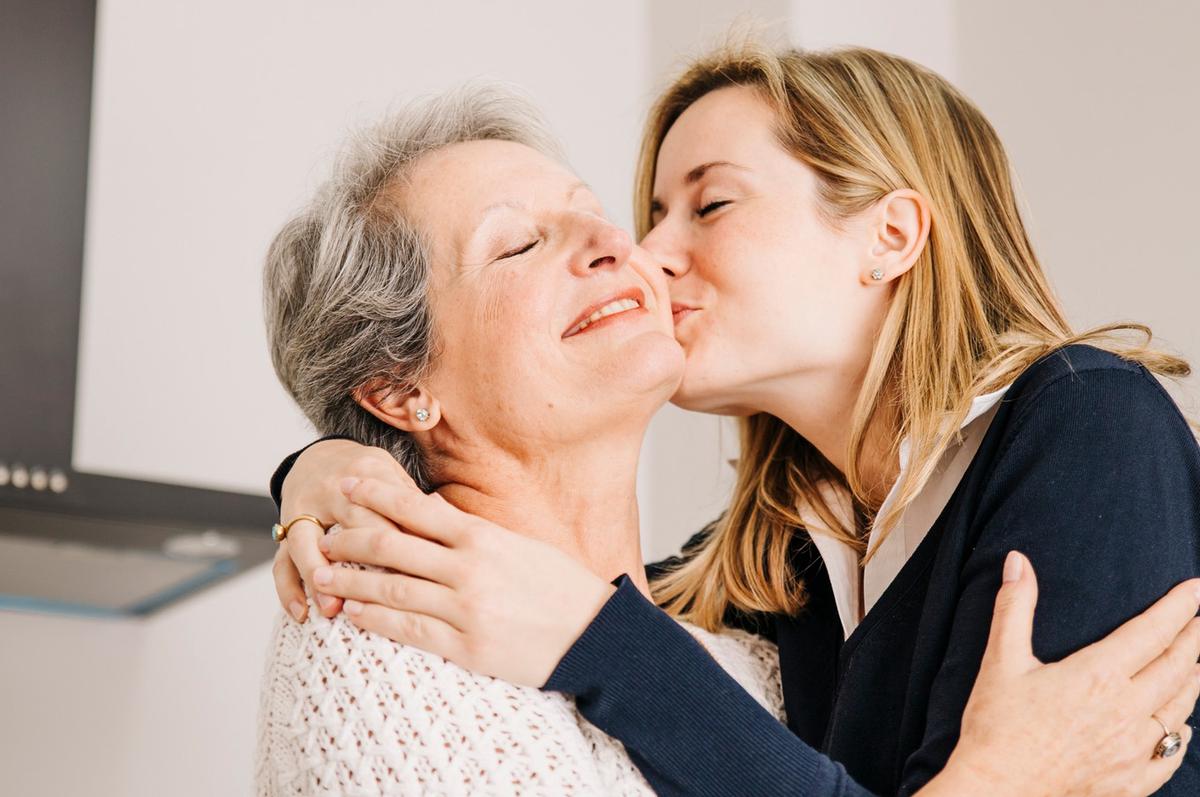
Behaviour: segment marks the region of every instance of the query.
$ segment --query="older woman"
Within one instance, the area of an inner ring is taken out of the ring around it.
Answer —
[[[265,285],[271,353],[280,378],[317,428],[382,447],[433,497],[412,503],[407,513],[427,535],[349,528],[321,539],[343,561],[385,558],[421,564],[404,573],[360,572],[356,588],[392,593],[424,638],[469,666],[463,623],[487,614],[468,588],[477,579],[450,552],[473,551],[474,568],[520,569],[526,551],[543,567],[547,543],[559,552],[550,565],[589,583],[624,575],[642,593],[649,593],[640,556],[635,488],[637,456],[650,417],[677,389],[683,368],[663,272],[605,218],[591,191],[561,163],[555,148],[527,107],[494,91],[477,89],[415,106],[363,137],[308,208],[285,226],[268,254]],[[517,684],[543,685],[550,672],[515,668],[499,681],[362,629],[363,605],[349,599],[344,615],[278,622],[264,682],[257,781],[259,794],[332,793],[649,793],[637,756],[583,720],[567,697]],[[1058,665],[1042,667],[1028,651],[1034,589],[1030,569],[1017,567],[1003,587],[989,649],[954,757],[921,795],[1068,793],[1119,780],[1143,785],[1170,775],[1170,763],[1133,760],[1126,754],[1136,733],[1123,718],[1169,701],[1195,699],[1178,663],[1196,655],[1193,637],[1180,637],[1160,663],[1103,698],[1069,685],[1087,683],[1097,658],[1120,657],[1131,676],[1155,660],[1196,609],[1195,584],[1178,591],[1110,638]],[[704,686],[713,701],[749,703],[765,715],[783,716],[777,656],[770,641],[737,631],[709,632],[687,626],[699,654],[707,651],[729,676]],[[561,626],[600,611],[613,591],[602,586],[542,596],[545,624],[527,644],[574,637]],[[838,765],[807,748],[792,748],[814,758],[840,794],[863,794]],[[323,567],[310,573],[313,587],[354,598],[334,584],[347,569]],[[285,533],[311,541],[321,530],[311,517],[290,522]],[[1030,728],[1025,712],[1035,700],[1045,717]],[[358,502],[384,508],[363,483]],[[462,615],[444,612],[451,588]],[[639,649],[626,645],[620,655],[637,659]],[[436,603],[439,620],[420,612]]]
[[[555,148],[522,106],[490,91],[447,97],[390,120],[363,139],[311,206],[285,227],[271,247],[266,270],[267,315],[274,363],[283,382],[312,421],[323,430],[353,434],[391,450],[411,475],[453,505],[501,523],[538,516],[525,532],[562,550],[564,561],[607,575],[634,573],[644,591],[635,491],[637,457],[649,419],[676,389],[682,368],[663,274],[610,222],[589,189],[559,162]],[[342,617],[302,625],[279,622],[262,695],[259,793],[642,793],[649,789],[619,744],[581,719],[567,698],[478,676],[429,654],[359,630]],[[770,643],[744,634],[715,635],[692,629],[704,646],[777,717],[782,702]],[[432,582],[413,578],[399,587],[415,596],[438,592]],[[431,541],[396,535],[390,544],[434,547]],[[596,611],[607,594],[591,596]]]

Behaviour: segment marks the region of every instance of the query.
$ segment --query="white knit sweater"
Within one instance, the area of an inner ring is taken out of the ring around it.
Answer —
[[[474,674],[439,657],[356,628],[341,614],[326,620],[310,605],[308,621],[300,625],[281,612],[276,622],[263,681],[256,762],[256,795],[271,795],[644,795],[653,793],[620,744],[587,722],[568,697]],[[779,719],[783,714],[777,652],[771,642],[733,629],[717,634],[686,626],[710,653],[754,697]]]

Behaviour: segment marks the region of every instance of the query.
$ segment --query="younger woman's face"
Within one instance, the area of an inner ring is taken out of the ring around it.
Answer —
[[[690,410],[741,415],[766,411],[801,380],[858,379],[865,367],[891,292],[866,280],[874,234],[865,221],[850,220],[833,225],[821,213],[816,172],[783,149],[774,135],[774,113],[752,88],[730,87],[713,91],[690,106],[669,130],[659,151],[654,187],[653,228],[641,242],[673,276],[670,287],[678,340],[687,354],[684,376],[674,402]]]

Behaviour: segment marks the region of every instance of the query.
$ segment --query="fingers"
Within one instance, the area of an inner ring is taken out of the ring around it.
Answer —
[[[1184,678],[1173,695],[1153,712],[1169,730],[1180,731],[1195,710],[1197,702],[1200,697],[1200,667],[1194,664],[1189,669],[1188,676]],[[1161,728],[1154,722],[1156,729],[1161,733]]]
[[[329,564],[328,560],[323,556],[318,546],[319,540],[325,536],[324,530],[311,521],[299,520],[291,526],[286,539],[287,548],[303,582],[313,586],[312,574],[315,569]],[[323,594],[314,588],[313,597],[322,616],[331,617],[341,609],[341,601],[335,597]]]
[[[331,560],[375,565],[448,586],[456,586],[454,561],[449,549],[435,542],[407,533],[375,528],[343,529],[337,533],[324,536],[319,542],[320,550]]]
[[[315,443],[304,450],[293,465],[282,486],[281,505],[281,519],[285,522],[302,514],[309,514],[319,517],[326,526],[336,521],[345,525],[358,525],[358,517],[346,517],[352,506],[339,487],[341,480],[346,477],[378,479],[388,481],[398,478],[398,474],[404,474],[402,484],[410,481],[393,456],[383,449],[363,446],[349,440],[328,440]]]
[[[1038,665],[1032,650],[1032,628],[1038,593],[1035,574],[1029,560],[1017,551],[1011,551],[1005,561],[1002,584],[996,598],[991,628],[982,666],[986,668],[998,668],[1006,672],[1025,672]]]
[[[318,568],[314,573],[314,581],[321,590],[342,598],[435,617],[457,628],[461,628],[461,621],[453,591],[441,584],[397,573],[376,572],[334,566]]]
[[[307,600],[299,573],[289,554],[284,540],[279,546],[275,554],[272,571],[276,591],[282,607],[298,622],[304,622],[307,615]]]
[[[447,545],[453,545],[462,537],[465,530],[475,519],[452,506],[437,494],[425,494],[410,481],[407,486],[370,479],[357,480],[347,479],[342,484],[343,491],[352,502],[381,514],[410,532]]]
[[[421,614],[402,611],[378,605],[351,600],[346,603],[345,615],[352,624],[367,631],[380,634],[399,643],[413,646],[457,662],[463,662],[464,641],[461,634],[446,622]]]
[[[1142,708],[1147,711],[1153,711],[1177,693],[1184,684],[1195,680],[1193,676],[1197,661],[1200,657],[1200,618],[1193,618],[1171,644],[1164,653],[1140,671],[1132,680]],[[1183,718],[1190,715],[1190,708]]]
[[[343,496],[343,501],[335,515],[335,522],[343,528],[360,528],[371,527],[399,531],[399,527],[389,519],[372,510],[353,503]]]
[[[1092,658],[1105,662],[1126,677],[1132,677],[1166,651],[1189,621],[1195,616],[1200,605],[1200,579],[1192,579],[1178,585],[1141,614],[1128,621],[1105,638],[1074,654],[1082,658]]]
[[[1183,743],[1182,749],[1176,754],[1169,758],[1152,758],[1144,773],[1144,777],[1132,793],[1141,794],[1154,794],[1170,779],[1184,762],[1187,757],[1188,748],[1193,735],[1192,729],[1185,725],[1177,731],[1180,735]],[[1151,757],[1161,735],[1161,728],[1151,720],[1155,730],[1155,736],[1149,747]]]

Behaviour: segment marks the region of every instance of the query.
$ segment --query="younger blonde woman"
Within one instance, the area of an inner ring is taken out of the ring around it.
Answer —
[[[584,716],[621,741],[658,791],[684,793],[913,794],[944,768],[962,732],[964,711],[983,656],[1002,567],[1019,582],[1024,550],[1037,568],[1043,590],[1032,652],[1056,660],[1103,637],[1180,581],[1200,575],[1200,450],[1188,425],[1152,375],[1183,376],[1187,364],[1142,345],[1121,344],[1112,329],[1077,336],[1064,319],[1020,221],[1004,151],[982,113],[940,77],[903,59],[860,48],[817,54],[750,47],[719,52],[697,63],[669,88],[653,109],[643,149],[636,209],[641,239],[669,275],[676,330],[688,360],[676,403],[686,408],[745,417],[737,484],[729,511],[655,578],[654,600],[670,614],[708,628],[730,623],[759,631],[778,643],[789,737],[734,693],[718,667],[627,581],[620,581],[597,615],[590,600],[607,589],[602,578],[581,569],[539,567],[534,557],[481,559],[473,545],[453,552],[471,577],[440,606],[413,607],[348,575],[325,593],[343,598],[356,624],[490,673],[573,695]],[[433,534],[438,524],[465,523],[478,535],[504,536],[484,523],[434,514],[394,470],[333,440],[304,453],[281,498],[284,519],[306,512],[353,527],[377,523],[364,506],[417,533]],[[1127,728],[1139,729],[1125,754],[1149,761],[1186,730],[1195,697],[1171,711],[1131,710]],[[422,563],[370,556],[373,531],[355,529],[323,542],[326,555],[417,572]],[[308,539],[281,553],[278,582],[284,605],[303,595],[291,556],[309,581],[324,560]],[[1200,760],[1192,750],[1163,794],[1195,794],[1200,788]],[[1079,688],[1129,683],[1119,656],[1109,655]],[[1149,792],[1159,783],[1106,783],[1099,774],[1085,793]],[[330,489],[340,475],[366,481],[346,483],[347,502]],[[479,608],[465,619],[456,611],[462,599]],[[1022,765],[998,754],[997,768]],[[547,618],[546,595],[559,611]]]

